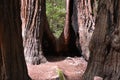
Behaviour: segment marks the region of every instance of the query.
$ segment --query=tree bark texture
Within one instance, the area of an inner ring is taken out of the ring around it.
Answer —
[[[42,40],[44,29],[46,23],[45,10],[46,10],[45,7],[45,0],[22,0],[21,2],[23,6],[21,6],[21,12],[22,10],[21,14],[23,25],[22,24],[23,30],[23,35],[24,33],[23,37],[24,43],[23,42],[24,46],[24,50],[25,58],[27,63],[36,64],[38,64],[46,62],[46,58],[43,56],[42,45]]]
[[[29,79],[26,65],[24,57],[23,47],[22,42],[21,27],[20,12],[20,1],[18,0],[1,0],[0,3],[0,80],[30,80],[30,77]]]
[[[76,45],[77,37],[75,36],[75,32],[72,25],[72,15],[74,11],[73,10],[73,0],[66,0],[66,18],[64,27],[63,31],[61,35],[57,40],[57,41],[56,45],[57,43],[56,49],[57,53],[64,56],[81,56],[81,48],[79,45],[79,49]]]
[[[95,19],[94,15],[92,15],[93,12],[92,9],[91,1],[93,0],[73,0],[73,10],[72,21],[72,25],[75,32],[76,38],[77,36],[77,41],[76,45],[78,46],[78,49],[81,45],[82,53],[82,54],[87,61],[89,58],[89,50],[88,48],[89,42],[91,38],[94,28]]]
[[[46,20],[44,21],[46,21],[46,25],[45,26],[43,36],[44,34],[43,39],[43,44],[42,42],[43,46],[43,50],[45,54],[45,55],[49,56],[47,55],[58,56],[80,56],[81,54],[79,50],[77,48],[75,42],[76,44],[76,37],[73,35],[75,35],[71,24],[72,6],[73,8],[72,3],[72,1],[68,0],[66,0],[66,18],[65,22],[64,29],[61,35],[58,39],[54,37],[54,36],[50,30],[49,27],[48,21]],[[46,19],[48,18],[45,16],[46,18],[44,19]],[[75,50],[75,54],[74,52]]]
[[[99,1],[98,10],[98,14],[96,19],[95,30],[93,34],[92,38],[89,45],[90,53],[90,60],[89,60],[87,69],[83,77],[83,80],[93,80],[94,76],[99,76],[103,78],[103,80],[120,80],[120,4],[120,0],[101,0]]]
[[[23,26],[23,33],[25,53],[26,61],[32,63],[33,65],[34,63],[37,64],[41,63],[40,62],[40,57],[39,60],[34,59],[36,58],[34,57],[38,58],[38,56],[44,56],[42,55],[40,55],[42,53],[43,54],[43,52],[45,56],[51,55],[55,56],[54,55],[58,56],[61,55],[71,56],[69,55],[73,56],[78,55],[80,56],[81,54],[79,50],[77,49],[76,44],[76,40],[75,33],[72,27],[71,22],[72,11],[72,7],[69,6],[72,5],[72,1],[68,0],[66,2],[66,17],[65,26],[63,31],[61,35],[58,39],[54,37],[54,36],[50,30],[49,26],[45,12],[46,11],[45,6],[45,0],[41,0],[41,4],[39,4],[39,5],[41,9],[40,10],[42,11],[37,10],[36,9],[35,6],[31,6],[37,2],[33,0],[32,1],[26,0],[27,1],[23,0],[21,1],[23,2],[21,2],[23,6],[21,6],[21,11],[22,9],[21,15],[23,23],[22,28]],[[40,40],[39,43],[34,42],[32,42],[36,40],[36,38],[36,37],[32,35],[35,34],[39,34],[39,37],[37,37],[38,40]],[[38,30],[38,31],[39,32],[35,33],[36,31],[34,31],[34,27],[38,27],[39,27],[40,30],[39,31],[37,28],[35,29]],[[41,45],[41,49],[35,49],[34,47],[38,46]],[[35,11],[36,10],[37,12],[37,14],[41,14],[40,16],[34,15]],[[33,16],[39,17],[39,19],[34,18]],[[40,53],[39,54],[35,52],[39,52],[36,50],[40,50]],[[38,22],[40,22],[39,26],[36,26],[37,23],[38,25]],[[31,30],[30,30],[26,27],[31,27]],[[35,24],[33,27],[32,24],[33,23]],[[26,10],[29,8],[31,10]],[[36,63],[35,63],[36,61],[39,63]],[[31,26],[30,24],[31,22]],[[75,54],[74,52],[75,50]],[[35,9],[32,9],[33,8]],[[31,60],[33,61],[30,61]]]

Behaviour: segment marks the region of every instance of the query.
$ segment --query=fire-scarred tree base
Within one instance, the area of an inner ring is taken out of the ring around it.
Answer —
[[[77,37],[74,30],[73,31],[72,24],[72,20],[73,6],[73,2],[69,0],[66,1],[66,12],[67,10],[65,24],[64,29],[61,35],[58,39],[56,39],[50,30],[49,25],[47,20],[45,4],[46,3],[45,0],[37,1],[39,0],[28,0],[29,2],[28,4],[26,0],[25,2],[22,0],[21,15],[23,24],[22,28],[24,32],[23,31],[24,35],[23,37],[24,43],[24,51],[26,62],[33,64],[39,64],[43,62],[43,61],[46,62],[44,55],[47,56],[51,55],[54,56],[81,56],[81,49],[80,44],[78,48],[76,45],[76,43]],[[36,5],[33,5],[34,4]]]

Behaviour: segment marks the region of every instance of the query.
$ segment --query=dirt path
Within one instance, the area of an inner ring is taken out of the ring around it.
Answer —
[[[53,61],[49,61],[46,63],[38,65],[33,65],[27,64],[28,68],[28,72],[30,76],[33,80],[58,80],[59,76],[57,72],[59,68],[61,71],[62,69],[63,74],[64,73],[66,80],[81,80],[81,76],[82,76],[86,68],[87,64],[87,63],[84,59],[80,57],[76,57],[72,58],[71,57],[63,58],[53,58],[51,57]]]

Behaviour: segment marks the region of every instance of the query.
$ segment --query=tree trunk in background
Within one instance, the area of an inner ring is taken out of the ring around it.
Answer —
[[[66,0],[66,12],[65,23],[63,31],[60,36],[57,40],[56,50],[58,55],[67,55],[68,52],[69,54],[68,50],[69,52],[68,48],[69,50],[68,46],[70,37],[70,0]]]
[[[41,0],[41,4],[43,5],[37,4],[33,6],[33,4],[37,3],[37,1],[31,0],[33,1],[25,0],[27,1],[23,0],[20,2],[22,3],[21,10],[22,10],[21,14],[23,31],[23,35],[24,43],[25,53],[26,61],[33,64],[39,64],[41,60],[40,60],[41,58],[39,57],[43,56],[43,52],[45,56],[51,55],[53,56],[57,55],[74,56],[76,55],[80,56],[81,54],[79,50],[77,49],[76,44],[76,39],[75,34],[72,27],[71,22],[72,11],[73,7],[72,5],[72,1],[68,0],[66,2],[66,10],[67,10],[65,26],[63,32],[60,37],[59,39],[56,39],[50,30],[49,26],[45,12],[46,11],[45,6],[45,0]],[[40,10],[36,8],[37,5],[41,6],[41,11],[38,11]],[[35,49],[34,47],[40,46],[41,44],[41,48],[39,49]],[[38,30],[37,34],[40,34],[37,36],[33,34],[36,34],[36,30]],[[39,43],[33,41],[37,40],[38,38],[39,42]],[[42,14],[38,16],[39,15],[35,15],[35,13],[36,13]],[[30,8],[29,9],[29,10],[26,9]],[[39,17],[38,18],[34,18],[37,17]],[[38,25],[39,23],[39,27]],[[37,61],[36,59],[37,57]],[[38,50],[40,51],[37,51]]]
[[[38,64],[46,62],[46,59],[43,54],[42,47],[42,41],[44,29],[46,23],[45,10],[46,10],[45,7],[45,0],[22,0],[21,2],[23,6],[21,8],[21,15],[23,23],[23,32],[24,48],[25,58],[27,63],[36,64]]]
[[[24,55],[22,43],[21,27],[20,12],[20,1],[18,0],[1,0],[0,3],[0,80],[30,80],[30,78],[28,76],[26,65],[24,57]]]
[[[72,0],[74,1],[73,6],[73,8],[74,12],[73,10],[72,22],[73,28],[75,32],[75,34],[77,38],[77,45],[78,47],[81,46],[82,52],[82,54],[87,61],[89,58],[89,51],[88,47],[89,43],[90,40],[94,29],[94,25],[95,19],[94,15],[92,15],[93,11],[92,10],[91,1],[93,0],[87,0],[89,1],[85,0]]]
[[[54,36],[51,30],[50,29],[49,25],[46,14],[45,15],[45,19],[44,17],[45,20],[43,21],[46,21],[44,25],[43,35],[42,42],[42,47],[45,57],[58,55],[56,53],[56,40],[57,40]]]
[[[87,69],[83,77],[84,80],[93,80],[95,76],[99,76],[103,78],[105,80],[120,80],[120,0],[101,0],[99,1],[98,10],[98,15],[96,19],[95,31],[94,32],[91,41],[89,45],[90,51],[90,60],[89,60]]]
[[[72,21],[72,15],[74,11],[73,10],[73,0],[66,0],[66,17],[64,29],[60,37],[59,38],[58,40],[57,38],[56,49],[57,53],[64,56],[81,56],[81,48],[79,45],[79,50],[76,45],[76,41],[77,39],[75,35],[75,31],[73,30]]]

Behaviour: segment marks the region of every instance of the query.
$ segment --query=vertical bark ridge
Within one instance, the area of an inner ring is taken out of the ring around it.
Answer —
[[[98,11],[98,15],[96,21],[95,30],[93,34],[92,38],[89,45],[90,51],[90,60],[89,60],[87,69],[83,77],[84,80],[93,80],[94,76],[99,76],[103,78],[105,80],[119,80],[120,78],[120,70],[119,72],[120,66],[120,59],[119,61],[120,55],[120,33],[119,35],[120,27],[119,13],[120,9],[120,1],[118,0],[100,0],[99,2]],[[98,62],[100,65],[95,64],[95,62]],[[92,70],[95,69],[97,70]]]
[[[70,7],[70,0],[66,0],[66,17],[64,29],[64,32],[65,44],[68,44],[69,36],[70,33],[69,28],[70,24],[69,26],[70,23],[69,18],[70,18],[69,14],[70,16],[70,9],[69,11]]]
[[[0,26],[1,24],[0,29],[0,58],[1,56],[0,65],[1,63],[0,68],[1,66],[0,74],[1,72],[0,76],[0,80],[29,80],[29,78],[27,72],[26,64],[25,62],[23,48],[22,43],[21,28],[20,11],[20,1],[18,0],[19,1],[13,0],[9,1],[7,0],[3,0],[5,1],[0,1],[1,4],[0,5],[1,6],[0,9],[1,13],[0,11]]]
[[[45,22],[44,18],[45,14],[44,16],[45,12],[44,13],[45,6],[44,8],[45,4],[45,0],[29,0],[29,3],[27,4],[28,6],[27,5],[28,10],[26,10],[27,14],[24,15],[27,15],[26,20],[27,20],[25,24],[25,36],[23,37],[24,41],[24,49],[26,61],[28,63],[35,64],[39,64],[43,62],[46,62],[46,60],[44,56],[43,57],[42,45],[42,41],[44,26]]]
[[[76,13],[78,20],[77,19],[78,28],[78,32],[77,30],[74,32],[79,33],[77,35],[79,40],[78,41],[81,47],[82,53],[82,54],[87,61],[89,58],[89,51],[88,47],[92,34],[94,30],[94,24],[95,26],[94,22],[95,23],[94,15],[92,15],[92,9],[91,0],[85,1],[87,0],[76,0],[77,1],[74,1],[75,6],[76,4],[77,11],[77,15]],[[75,24],[74,26],[73,24],[73,28],[76,28],[77,29]]]

